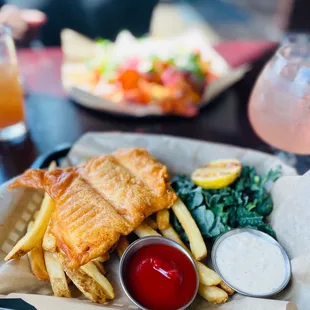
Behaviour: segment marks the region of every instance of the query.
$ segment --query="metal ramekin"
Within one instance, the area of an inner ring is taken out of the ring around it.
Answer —
[[[184,254],[189,260],[191,262],[196,274],[196,287],[195,292],[191,300],[185,305],[177,310],[182,310],[187,308],[194,300],[197,294],[199,286],[199,279],[197,269],[195,263],[193,259],[187,252],[187,251],[174,241],[170,239],[159,236],[153,236],[141,238],[132,243],[126,250],[123,254],[120,261],[119,269],[119,273],[121,285],[126,294],[131,301],[138,307],[144,310],[150,310],[137,302],[130,294],[126,287],[125,281],[124,279],[124,275],[126,271],[126,267],[128,260],[135,252],[144,247],[153,244],[161,244],[171,246],[175,248]]]
[[[211,257],[213,266],[216,272],[219,274],[223,281],[237,292],[243,295],[253,297],[258,297],[262,298],[265,297],[269,297],[275,295],[281,291],[286,287],[290,280],[291,276],[291,265],[290,260],[286,252],[282,246],[273,238],[267,234],[263,232],[254,229],[246,228],[237,228],[239,229],[234,229],[227,232],[220,236],[215,242],[212,249]],[[230,282],[225,279],[225,275],[222,274],[218,267],[216,259],[216,253],[220,243],[228,237],[232,235],[241,233],[246,232],[250,233],[275,245],[279,248],[282,254],[283,258],[285,262],[285,266],[286,272],[285,279],[281,285],[281,286],[277,288],[273,291],[267,294],[251,294],[241,290],[238,288],[233,286]]]

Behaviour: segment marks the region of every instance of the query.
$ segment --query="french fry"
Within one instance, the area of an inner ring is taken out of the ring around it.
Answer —
[[[138,237],[143,238],[141,237],[154,236],[161,236],[158,232],[154,230],[149,226],[143,223],[135,229],[134,232]]]
[[[33,216],[34,220],[36,219],[39,213],[39,211],[36,211]]]
[[[56,238],[50,231],[50,224],[51,226],[50,222],[47,227],[46,231],[43,238],[43,242],[42,246],[45,251],[52,252],[56,252],[57,245],[56,242]]]
[[[228,294],[223,290],[222,289],[215,286],[205,286],[201,284],[199,286],[199,295],[209,302],[214,304],[218,304],[225,303],[228,299]]]
[[[157,212],[156,216],[156,220],[158,228],[158,229],[162,230],[168,228],[170,224],[169,222],[170,220],[170,215],[168,210],[164,209]]]
[[[169,223],[169,225],[166,229],[162,229],[160,230],[163,236],[172,240],[176,242],[180,245],[185,249],[191,254],[187,247],[183,242],[177,233],[171,225]]]
[[[91,277],[84,272],[81,268],[77,269],[74,269],[68,268],[64,262],[64,259],[61,254],[57,254],[61,262],[62,266],[62,267],[67,275],[72,281],[79,290],[90,300],[96,303],[103,304],[106,300],[106,296],[103,289],[99,283]]]
[[[178,219],[186,233],[188,237],[190,245],[190,249],[195,259],[199,261],[207,256],[207,249],[205,243],[197,225],[191,215],[187,208],[179,198],[178,198],[172,207],[174,213]]]
[[[116,248],[117,256],[118,254],[119,258],[121,258],[123,254],[129,245],[129,242],[126,236],[121,236],[117,244]]]
[[[92,260],[95,261],[102,263],[108,261],[110,257],[109,253],[106,253]]]
[[[231,296],[232,295],[235,293],[234,289],[233,289],[229,286],[223,281],[221,281],[219,285],[219,287],[223,289],[223,290],[227,292],[227,294]]]
[[[152,228],[152,229],[157,230],[158,228],[156,221],[155,221],[151,218],[149,217],[145,219],[144,222],[144,223]]]
[[[90,262],[85,265],[80,267],[80,269],[97,282],[101,287],[102,288],[107,299],[114,299],[115,297],[114,291],[112,286],[108,279],[102,274],[101,273],[93,262]]]
[[[17,243],[5,258],[6,261],[12,259],[16,259],[21,257],[27,253],[35,247],[39,243],[40,243],[44,235],[49,222],[51,216],[55,209],[55,203],[52,198],[49,197],[48,194],[45,194],[38,214],[36,219],[35,219],[33,227],[31,231],[27,232],[25,236],[17,242]],[[52,170],[56,167],[56,163],[53,161],[48,170]]]
[[[116,248],[117,242],[108,250],[108,252],[106,253],[110,254],[114,252],[115,248]]]
[[[104,266],[103,263],[102,263],[98,261],[93,261],[93,262],[99,271],[104,275],[106,274],[106,271]]]
[[[66,276],[64,272],[60,261],[59,260],[57,253],[44,252],[45,263],[50,280],[53,292],[55,296],[60,297],[65,297],[70,298],[71,296],[67,281]]]
[[[218,274],[213,270],[209,268],[205,265],[199,261],[195,260],[196,265],[199,277],[199,280],[201,284],[208,286],[215,286],[219,284],[222,281]],[[180,238],[177,233],[171,225],[169,223],[169,227],[165,229],[161,230],[162,235],[167,238],[171,239],[176,242],[180,245],[192,256],[192,254]]]
[[[28,256],[32,273],[40,280],[49,280],[49,276],[46,269],[44,259],[44,255],[42,247],[39,243],[29,252],[28,251]],[[33,221],[28,224],[27,232],[31,230],[33,226]]]
[[[196,261],[195,260],[200,282],[200,283],[206,286],[215,286],[221,283],[222,280],[218,274],[213,270],[208,267],[202,263],[198,261]]]

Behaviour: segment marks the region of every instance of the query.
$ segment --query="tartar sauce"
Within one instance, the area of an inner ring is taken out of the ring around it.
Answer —
[[[267,295],[280,287],[284,283],[286,275],[286,268],[284,258],[279,247],[271,243],[248,232],[242,232],[230,236],[223,240],[219,245],[216,252],[216,257],[217,267],[225,280],[237,289],[245,293],[257,295]]]

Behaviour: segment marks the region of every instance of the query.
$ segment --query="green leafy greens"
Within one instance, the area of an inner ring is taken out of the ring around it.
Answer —
[[[196,53],[188,53],[188,54],[181,56],[180,56],[174,60],[174,64],[182,71],[191,73],[199,83],[203,83],[204,82],[206,73],[203,70],[200,64],[200,56]]]
[[[266,217],[273,211],[273,203],[270,195],[266,188],[271,183],[278,179],[281,173],[280,165],[273,170],[270,170],[265,176],[259,176],[254,167],[244,166],[239,177],[231,186],[216,190],[207,190],[195,185],[188,176],[180,175],[175,176],[172,180],[172,186],[177,194],[187,207],[197,224],[204,238],[214,238],[227,231],[234,228],[253,228],[264,232],[275,238],[277,237],[270,225],[266,223]],[[189,242],[186,234],[175,216],[172,216],[172,224],[185,242]]]

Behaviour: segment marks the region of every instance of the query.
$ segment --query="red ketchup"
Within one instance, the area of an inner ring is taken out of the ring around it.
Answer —
[[[192,298],[196,291],[197,278],[195,270],[191,262],[187,256],[179,250],[169,245],[157,244],[152,244],[142,248],[132,255],[127,264],[126,269],[125,284],[130,294],[140,305],[152,310],[174,310],[186,305]]]

